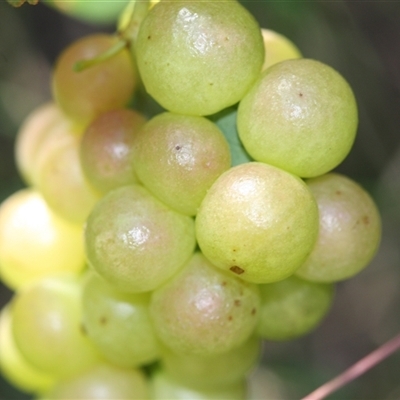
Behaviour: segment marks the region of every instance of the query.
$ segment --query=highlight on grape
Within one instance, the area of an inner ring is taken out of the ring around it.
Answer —
[[[348,154],[354,142],[358,123],[357,103],[351,87],[337,71],[320,61],[303,58],[295,44],[279,33],[259,26],[255,18],[237,0],[221,1],[160,0],[139,2],[125,9],[117,35],[100,33],[84,37],[69,45],[59,56],[51,78],[52,102],[39,105],[22,124],[16,140],[15,159],[26,188],[12,195],[0,205],[0,279],[16,293],[0,314],[0,368],[5,377],[20,390],[46,400],[77,399],[208,399],[252,399],[247,388],[248,376],[261,357],[262,341],[287,341],[307,334],[323,322],[335,298],[335,284],[356,275],[368,265],[378,249],[381,235],[381,218],[372,198],[358,183],[333,171]],[[156,114],[139,101],[150,95],[162,111]]]

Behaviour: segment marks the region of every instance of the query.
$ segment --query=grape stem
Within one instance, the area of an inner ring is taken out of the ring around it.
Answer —
[[[311,393],[301,399],[302,400],[320,400],[325,398],[329,395],[360,376],[395,352],[400,348],[400,334],[399,334],[393,338],[357,362],[338,376],[324,384]]]
[[[90,67],[98,64],[106,60],[111,58],[117,54],[123,49],[127,47],[133,47],[142,21],[147,13],[150,5],[150,0],[132,0],[134,4],[133,12],[130,14],[129,21],[118,33],[119,39],[113,46],[94,58],[78,61],[73,67],[76,72],[82,71]],[[31,2],[35,0],[27,0]]]

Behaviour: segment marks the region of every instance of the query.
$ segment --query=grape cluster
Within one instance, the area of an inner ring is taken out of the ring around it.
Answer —
[[[260,356],[262,340],[289,340],[310,332],[321,322],[333,303],[335,283],[351,277],[367,266],[379,246],[381,230],[379,213],[369,194],[351,179],[332,171],[347,156],[354,141],[358,122],[356,101],[350,86],[338,72],[321,62],[303,58],[294,44],[278,33],[260,28],[252,15],[237,1],[211,1],[162,0],[144,11],[133,12],[125,37],[102,34],[91,35],[74,42],[60,55],[52,75],[53,101],[40,106],[25,120],[16,140],[16,162],[27,187],[8,198],[0,207],[0,277],[16,294],[0,315],[0,365],[3,372],[19,389],[37,394],[41,399],[246,399],[246,376]],[[149,95],[160,105],[161,113],[152,111]]]

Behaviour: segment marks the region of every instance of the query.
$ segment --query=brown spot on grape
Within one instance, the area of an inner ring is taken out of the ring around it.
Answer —
[[[181,148],[181,146],[177,145],[175,147],[176,150],[180,150]]]
[[[226,286],[227,284],[226,280],[225,282],[224,280],[221,284],[223,285],[221,286]]]
[[[102,316],[104,317],[101,317],[99,321],[101,325],[106,325],[108,321],[106,317]]]
[[[228,317],[229,322],[230,320],[231,322],[233,318],[230,314]]]
[[[241,305],[241,301],[237,299],[237,300],[234,301],[234,305],[238,307]]]
[[[244,273],[245,271],[241,268],[238,266],[233,266],[229,269],[234,273],[240,275]]]
[[[303,97],[303,93],[299,92],[299,97]]]
[[[368,216],[364,216],[362,219],[362,222],[366,225],[368,225],[370,221],[369,222],[369,218]]]
[[[341,195],[343,193],[339,190],[337,190],[336,193],[337,195]]]
[[[147,39],[151,39],[151,35],[149,35]]]
[[[254,307],[251,311],[251,315],[255,315],[256,314],[256,310]]]

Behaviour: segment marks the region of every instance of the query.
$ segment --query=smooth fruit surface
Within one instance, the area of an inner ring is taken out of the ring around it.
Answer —
[[[381,238],[381,220],[379,212],[372,198],[361,186],[351,179],[340,174],[330,173],[323,176],[307,180],[307,184],[316,199],[319,208],[320,220],[319,236],[310,256],[296,273],[300,277],[313,281],[326,282],[334,282],[349,278],[364,269],[372,259],[378,248]]]
[[[196,218],[196,233],[199,245],[205,256],[216,266],[232,273],[247,281],[258,283],[268,283],[283,279],[291,275],[305,260],[311,251],[316,239],[318,230],[318,210],[310,191],[302,180],[278,168],[263,163],[254,162],[235,166],[221,175],[210,189],[202,203]]]
[[[285,60],[270,67],[265,71],[239,104],[237,121],[239,136],[248,153],[256,160],[274,165],[301,177],[312,177],[324,174],[337,166],[348,154],[354,141],[358,123],[357,107],[354,95],[349,85],[339,73],[329,66],[318,61],[308,59]]]
[[[161,1],[152,8],[141,25],[135,47],[135,52],[140,74],[147,92],[167,110],[178,113],[192,115],[210,115],[238,102],[257,78],[260,72],[264,57],[264,49],[260,29],[255,19],[238,1]]]

